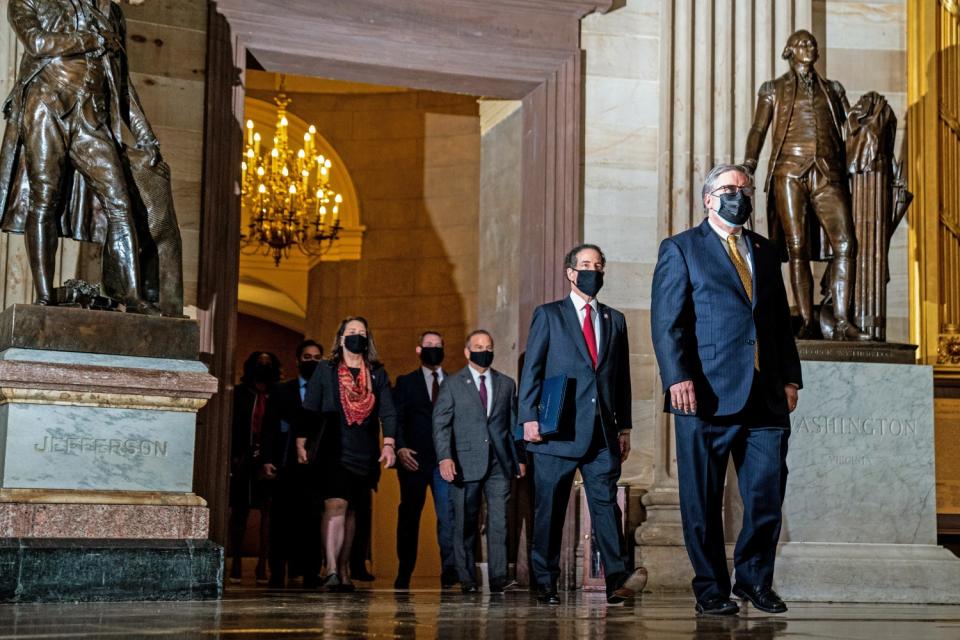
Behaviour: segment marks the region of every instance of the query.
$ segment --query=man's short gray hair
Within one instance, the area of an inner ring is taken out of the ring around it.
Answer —
[[[743,174],[748,180],[748,186],[752,186],[754,181],[753,176],[749,170],[743,165],[725,163],[717,165],[707,174],[702,187],[701,202],[711,193],[717,189],[720,176],[728,172],[734,171]],[[704,205],[705,211],[707,207]]]

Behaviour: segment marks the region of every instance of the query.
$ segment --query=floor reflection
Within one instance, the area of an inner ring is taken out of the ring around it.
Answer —
[[[857,640],[906,639],[955,640],[960,637],[960,606],[844,605],[793,603],[787,616],[769,616],[748,607],[739,617],[723,619],[696,617],[689,596],[646,596],[631,607],[606,607],[601,594],[570,594],[561,607],[541,607],[528,593],[513,593],[506,596],[465,596],[459,593],[428,590],[399,593],[382,590],[343,594],[324,594],[233,589],[222,602],[192,603],[104,603],[61,605],[0,605],[0,640],[11,638],[319,638],[385,638],[437,640],[514,640],[596,638],[731,640],[770,640],[840,638]]]

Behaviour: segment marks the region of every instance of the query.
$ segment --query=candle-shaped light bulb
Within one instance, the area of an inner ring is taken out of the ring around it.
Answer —
[[[328,169],[325,167],[321,167],[320,171],[320,175],[323,176],[327,176],[328,174]]]
[[[257,173],[258,177],[262,178],[265,174],[265,171],[263,166],[259,166],[258,168],[257,166]]]
[[[261,183],[258,188],[258,193],[263,194],[265,194],[267,190],[265,185]]]
[[[289,192],[291,195],[295,195],[297,192],[297,190],[296,185],[292,184],[291,184],[289,188]]]
[[[302,160],[306,158],[306,153],[304,149],[300,149],[297,154],[298,158]]]
[[[273,148],[271,151],[271,156],[274,158],[278,158],[279,156],[279,151],[277,148]]]
[[[315,135],[317,132],[317,130],[315,126],[314,125],[310,125],[308,130],[311,135]]]
[[[337,204],[338,202],[338,204],[343,202],[343,198],[341,194],[337,193],[334,199]]]
[[[289,171],[287,167],[285,166],[284,165],[281,171],[281,175],[284,177],[288,177],[289,175]]]
[[[328,158],[323,165],[328,169],[332,167],[332,163]]]

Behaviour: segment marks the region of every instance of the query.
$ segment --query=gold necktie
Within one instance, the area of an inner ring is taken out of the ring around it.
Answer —
[[[752,277],[748,266],[745,260],[739,251],[737,244],[738,237],[734,235],[728,235],[726,240],[729,255],[732,260],[749,299],[752,303],[753,298],[752,285]]]
[[[737,246],[737,241],[738,237],[734,235],[728,235],[726,239],[728,253],[736,269],[749,300],[753,302],[752,277],[748,266]],[[759,370],[759,361],[758,342],[756,342],[754,351],[755,369]]]

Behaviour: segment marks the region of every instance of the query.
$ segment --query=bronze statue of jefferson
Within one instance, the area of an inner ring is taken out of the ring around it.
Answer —
[[[0,159],[0,229],[24,234],[39,304],[55,304],[53,285],[55,258],[60,236],[104,244],[104,280],[117,290],[106,292],[123,302],[128,311],[155,313],[142,296],[138,260],[139,248],[124,163],[123,126],[127,125],[139,149],[150,155],[154,166],[161,161],[158,142],[145,116],[134,87],[130,83],[124,46],[125,24],[120,8],[109,0],[9,0],[9,19],[24,49],[15,86],[2,106],[7,122]]]

